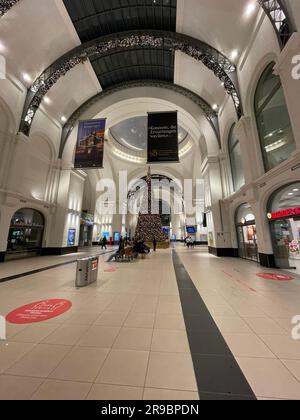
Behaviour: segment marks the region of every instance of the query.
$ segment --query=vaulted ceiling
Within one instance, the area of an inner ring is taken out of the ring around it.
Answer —
[[[236,64],[248,46],[261,10],[257,4],[254,12],[249,17],[245,12],[250,0],[50,0],[21,0],[13,2],[13,7],[0,18],[0,54],[5,55],[8,71],[29,88],[34,80],[54,62],[66,53],[96,38],[121,32],[143,29],[153,29],[180,33],[194,37],[212,46],[226,56],[230,56],[234,49],[237,53]],[[139,79],[151,79],[171,82],[195,92],[211,105],[215,104],[222,105],[227,96],[219,80],[211,71],[201,63],[180,52],[171,52],[167,45],[160,48],[134,48],[112,52],[73,68],[47,92],[47,102],[43,101],[42,106],[50,116],[61,122],[63,116],[68,119],[78,107],[97,93],[118,83]],[[274,2],[266,1],[267,6]]]
[[[177,0],[79,0],[64,0],[64,3],[69,13],[73,23],[80,38],[83,43],[104,35],[125,31],[139,29],[157,29],[171,31],[176,31]]]
[[[127,31],[146,29],[152,29],[176,32],[177,0],[64,0],[64,3],[80,39],[84,43],[106,35]],[[141,79],[162,80],[173,82],[174,78],[174,54],[165,49],[138,48],[127,51],[114,52],[91,62],[99,81],[103,89],[118,83]]]

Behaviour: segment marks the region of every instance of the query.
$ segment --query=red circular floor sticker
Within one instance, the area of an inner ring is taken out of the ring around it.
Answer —
[[[115,268],[112,268],[104,270],[105,273],[112,273],[116,272],[116,269]]]
[[[46,300],[29,304],[19,308],[13,311],[6,316],[6,320],[10,323],[15,324],[26,324],[37,323],[51,319],[59,316],[65,313],[72,307],[72,303],[70,301],[59,299],[55,299],[51,300]]]
[[[261,278],[276,281],[291,281],[295,278],[289,275],[282,274],[268,273],[258,273],[257,276]]]

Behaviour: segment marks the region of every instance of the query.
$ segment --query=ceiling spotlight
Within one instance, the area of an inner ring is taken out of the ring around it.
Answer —
[[[0,40],[0,52],[3,53],[6,51],[6,48],[2,42]]]
[[[247,17],[253,14],[256,9],[256,2],[252,1],[246,6],[245,14]]]
[[[62,115],[61,120],[63,123],[67,122],[67,119],[64,115],[63,117]]]
[[[25,82],[30,83],[32,82],[32,80],[29,74],[27,73],[22,73],[22,77]]]
[[[231,60],[235,60],[238,56],[238,50],[233,50],[231,53],[230,58],[231,56]]]
[[[44,96],[44,101],[46,104],[50,104],[51,102],[51,100],[46,96],[45,98]]]
[[[219,105],[215,104],[212,106],[213,110],[216,110],[214,111],[218,110],[218,106]]]

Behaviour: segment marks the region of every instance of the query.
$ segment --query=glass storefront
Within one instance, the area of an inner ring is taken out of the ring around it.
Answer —
[[[276,264],[278,268],[291,270],[300,274],[300,182],[285,187],[274,194],[270,200],[268,217],[270,221],[271,234],[272,236],[273,248]]]
[[[238,210],[236,215],[237,231],[238,243],[239,257],[245,259],[257,262],[259,262],[259,258],[257,242],[257,235],[255,219],[251,206],[248,204],[243,204]]]
[[[6,260],[16,259],[40,255],[42,244],[44,229],[44,218],[42,214],[36,210],[24,208],[16,212],[12,218],[9,233]]]
[[[92,215],[87,212],[82,212],[81,217],[80,233],[79,238],[79,246],[82,247],[91,247],[93,242],[93,234],[94,220],[94,216]]]

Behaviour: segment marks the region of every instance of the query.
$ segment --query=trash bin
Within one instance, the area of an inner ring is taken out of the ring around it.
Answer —
[[[76,287],[84,287],[89,285],[97,281],[99,264],[99,257],[97,256],[93,256],[87,258],[81,259],[77,261],[76,285]]]

